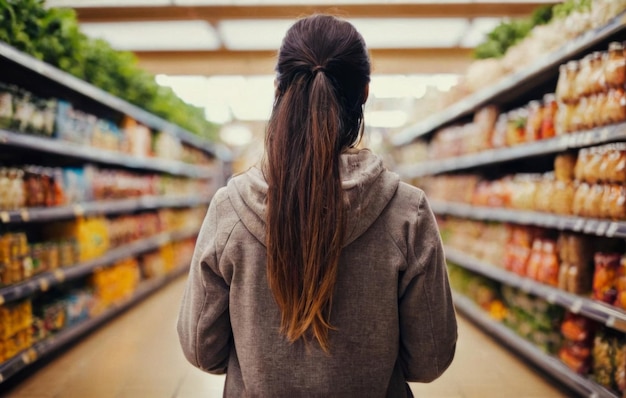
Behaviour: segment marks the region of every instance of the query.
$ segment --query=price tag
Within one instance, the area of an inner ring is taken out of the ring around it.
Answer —
[[[582,300],[576,300],[571,304],[570,309],[570,311],[575,314],[578,314],[582,308],[583,304]]]
[[[0,220],[5,223],[9,223],[10,221],[10,215],[8,212],[4,211],[2,212],[0,212]]]
[[[53,273],[53,274],[55,278],[58,282],[64,282],[66,277],[65,273],[61,270],[60,269],[56,269]]]
[[[626,320],[624,319],[620,319],[613,317],[615,316],[611,316],[607,319],[606,324],[606,326],[624,332],[626,332]]]
[[[594,143],[594,138],[592,133],[585,133],[583,137],[583,144],[584,146],[588,146]]]
[[[84,216],[85,212],[83,207],[80,205],[74,205],[73,210],[74,214],[76,217],[80,217]]]
[[[606,232],[606,236],[609,237],[613,237],[617,231],[618,227],[618,224],[615,222],[611,222]]]
[[[600,140],[603,142],[607,141],[609,138],[610,134],[610,130],[607,128],[603,128],[600,133]]]
[[[606,233],[609,224],[606,222],[600,222],[597,227],[596,232],[597,235],[602,236]]]
[[[582,230],[585,224],[585,220],[581,218],[579,218],[576,222],[573,227],[573,230],[578,232]]]
[[[553,304],[555,303],[558,296],[556,292],[552,291],[551,291],[547,294],[546,299],[549,303]]]
[[[30,220],[30,216],[28,211],[25,209],[23,210],[21,210],[20,215],[22,219],[24,222],[28,222]]]
[[[46,292],[49,289],[50,285],[48,280],[44,278],[43,278],[39,280],[39,287],[42,292]]]

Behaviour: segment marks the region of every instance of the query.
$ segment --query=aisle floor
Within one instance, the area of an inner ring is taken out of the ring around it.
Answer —
[[[178,279],[140,304],[82,340],[67,351],[57,356],[2,396],[13,398],[206,398],[221,397],[224,377],[206,374],[194,368],[186,362],[179,348],[175,330],[177,312],[184,285],[184,277]],[[459,339],[456,357],[452,365],[442,377],[430,384],[410,384],[417,397],[442,398],[488,398],[492,397],[547,398],[567,396],[564,392],[554,387],[536,371],[534,371],[466,320],[459,316]]]

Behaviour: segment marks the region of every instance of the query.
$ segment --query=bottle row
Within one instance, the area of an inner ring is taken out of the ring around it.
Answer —
[[[503,324],[514,331],[517,335],[539,347],[545,354],[557,358],[572,371],[604,387],[617,396],[626,393],[626,335],[599,324],[583,316],[575,314],[559,306],[509,286],[497,282],[453,264],[449,264],[450,283],[455,291],[470,299],[489,314],[492,320]]]
[[[40,273],[74,265],[100,257],[110,250],[146,238],[165,232],[198,230],[206,212],[205,206],[187,209],[163,209],[135,214],[129,214],[105,217],[92,217],[47,223],[43,225],[6,233],[0,235],[0,286],[9,286],[26,280]]]
[[[7,303],[0,306],[0,363],[7,361],[37,343],[99,315],[113,306],[131,298],[141,281],[157,278],[169,274],[176,268],[190,260],[194,246],[194,238],[167,244],[155,251],[135,257],[122,260],[108,267],[97,269],[84,280],[80,280],[58,286],[49,292],[17,302]]]
[[[186,144],[171,134],[164,132],[153,132],[146,126],[125,115],[119,124],[115,121],[100,118],[76,108],[69,102],[54,98],[41,98],[22,88],[0,82],[0,128],[24,133],[44,136],[103,149],[125,153],[139,157],[153,157],[203,165],[211,164],[212,158],[206,153],[199,149]]]
[[[594,52],[579,61],[573,61],[561,66],[555,93],[545,94],[542,99],[532,100],[525,106],[501,113],[496,105],[488,105],[478,110],[474,115],[472,122],[444,127],[436,131],[430,143],[419,141],[402,149],[399,160],[404,163],[413,163],[430,159],[443,159],[486,150],[507,147],[551,138],[557,136],[614,124],[626,120],[626,94],[625,90],[626,68],[626,58],[622,43],[615,42],[610,44],[608,52]]]
[[[165,196],[172,197],[189,196],[210,197],[213,188],[211,180],[186,178],[159,174],[130,172],[122,169],[111,169],[88,165],[73,167],[47,167],[27,165],[29,166],[0,167],[0,210],[12,210],[33,207],[47,207],[74,204],[100,200],[134,198],[145,196]]]

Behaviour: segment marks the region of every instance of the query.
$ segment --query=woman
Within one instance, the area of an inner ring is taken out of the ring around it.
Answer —
[[[286,34],[278,56],[275,102],[266,135],[264,163],[234,178],[215,194],[200,232],[179,317],[178,330],[184,354],[192,364],[210,373],[226,373],[224,397],[412,397],[407,381],[429,382],[440,376],[453,360],[457,335],[456,320],[450,293],[442,247],[435,221],[423,192],[399,181],[397,175],[384,170],[381,159],[367,150],[354,150],[362,135],[363,107],[368,95],[370,64],[363,38],[350,24],[330,16],[318,15],[298,20]]]

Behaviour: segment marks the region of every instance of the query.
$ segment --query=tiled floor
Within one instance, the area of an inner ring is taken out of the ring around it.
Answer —
[[[14,387],[2,397],[19,398],[205,398],[221,397],[224,377],[206,374],[194,368],[186,362],[179,349],[175,331],[175,320],[185,278],[180,278],[161,291],[83,340]],[[430,384],[411,384],[416,397],[443,398],[488,398],[492,397],[541,398],[566,397],[565,393],[556,389],[512,354],[487,337],[470,323],[460,318],[459,330],[460,336],[455,360],[449,369],[441,378]]]

